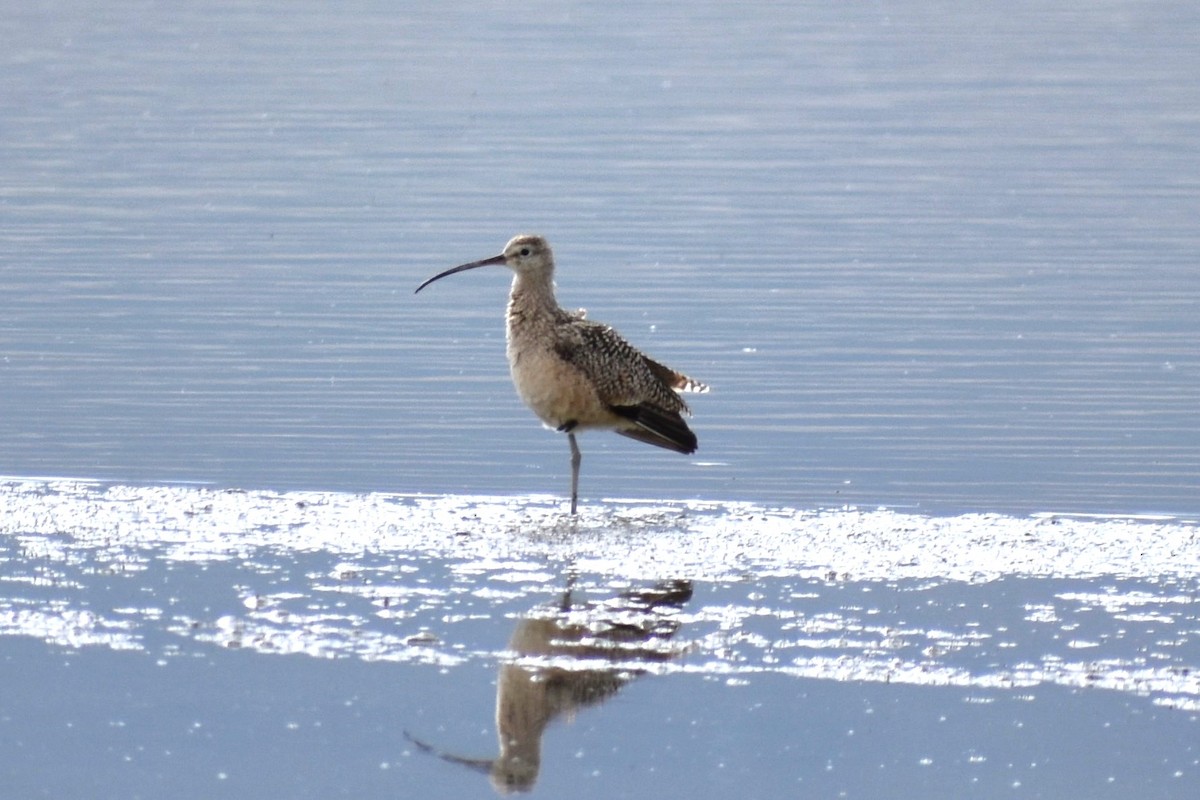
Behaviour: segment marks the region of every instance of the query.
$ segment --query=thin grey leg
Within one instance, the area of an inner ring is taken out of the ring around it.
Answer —
[[[574,516],[577,512],[578,484],[581,461],[581,453],[578,447],[574,433],[568,433],[568,437],[571,451],[571,466],[572,470],[571,489],[571,500],[570,513]]]

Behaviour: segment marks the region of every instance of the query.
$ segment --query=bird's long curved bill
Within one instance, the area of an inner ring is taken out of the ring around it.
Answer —
[[[418,293],[424,288],[435,281],[453,274],[481,267],[493,265],[501,265],[505,263],[504,254],[491,257],[454,267],[431,277],[418,286],[414,293]]]
[[[496,759],[482,758],[471,758],[459,756],[442,751],[431,745],[415,737],[407,731],[403,731],[405,737],[423,751],[448,762],[458,764],[479,772],[486,774],[490,773]]]

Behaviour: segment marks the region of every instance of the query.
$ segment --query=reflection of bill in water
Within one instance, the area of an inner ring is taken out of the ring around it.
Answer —
[[[649,589],[627,592],[599,604],[574,604],[569,587],[556,605],[539,607],[517,625],[509,644],[513,659],[501,666],[498,680],[496,722],[501,754],[494,758],[467,758],[438,750],[405,732],[406,736],[423,751],[488,774],[495,789],[502,793],[531,790],[539,777],[542,734],[549,723],[559,715],[571,720],[579,709],[604,702],[627,683],[647,670],[637,665],[666,662],[685,651],[669,643],[679,626],[677,613],[693,594],[690,581],[674,580],[660,583]]]

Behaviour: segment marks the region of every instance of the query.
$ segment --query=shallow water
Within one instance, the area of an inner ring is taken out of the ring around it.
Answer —
[[[754,796],[792,792],[876,796],[998,794],[1119,796],[1178,797],[1200,785],[1200,673],[1196,638],[1200,544],[1195,521],[980,515],[932,518],[887,511],[812,511],[716,503],[658,505],[616,500],[571,519],[554,500],[224,491],[8,480],[0,492],[2,674],[20,698],[0,721],[20,755],[5,765],[7,784],[73,794],[88,784],[132,787],[148,796],[252,795],[268,783],[295,794],[474,796],[500,788],[589,797],[703,794],[738,787]],[[64,757],[89,769],[55,771]]]
[[[598,699],[561,708],[545,730],[535,790],[545,796],[877,796],[1180,797],[1197,793],[1194,521],[1199,514],[1200,162],[1196,158],[1200,12],[1190,3],[904,4],[630,5],[290,3],[286,10],[215,0],[182,7],[81,1],[17,8],[0,18],[0,282],[0,474],[5,474],[0,615],[5,785],[26,795],[149,796],[487,796],[488,778],[444,755],[498,756],[494,713],[501,687],[535,674]],[[411,295],[434,271],[494,253],[516,231],[542,232],[557,249],[561,302],[615,326],[647,352],[715,387],[693,402],[700,452],[685,459],[602,433],[583,437],[583,520],[572,525],[559,514],[569,475],[563,438],[541,431],[511,390],[503,357],[504,273],[473,272]],[[550,659],[510,648],[515,635],[542,625],[592,633]]]

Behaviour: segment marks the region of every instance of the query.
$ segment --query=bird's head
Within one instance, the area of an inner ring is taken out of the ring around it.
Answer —
[[[504,265],[523,278],[549,280],[552,275],[554,267],[552,252],[546,240],[539,235],[523,234],[514,237],[507,243],[501,254],[455,267],[433,276],[422,283],[415,291],[419,292],[428,285],[446,276],[471,269],[495,265]]]
[[[504,264],[518,274],[527,277],[537,277],[552,274],[554,265],[552,252],[546,240],[538,235],[522,234],[511,239],[506,245],[502,254]]]

